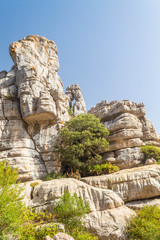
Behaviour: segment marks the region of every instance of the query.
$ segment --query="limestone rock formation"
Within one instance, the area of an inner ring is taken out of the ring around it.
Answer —
[[[21,180],[25,181],[40,178],[48,172],[56,171],[60,171],[60,163],[57,156],[53,152],[53,146],[58,142],[58,132],[65,121],[69,120],[69,116],[67,108],[73,99],[76,101],[73,107],[74,109],[74,116],[85,111],[85,103],[80,89],[78,85],[73,85],[68,88],[66,96],[63,90],[63,85],[57,72],[59,68],[59,64],[57,54],[57,48],[54,42],[46,39],[46,38],[35,35],[33,36],[29,36],[10,45],[9,51],[14,64],[10,72],[4,71],[0,72],[0,157],[8,159],[14,167],[19,167],[20,176]]]
[[[160,196],[160,166],[155,164],[156,165],[151,165],[140,167],[122,170],[118,172],[107,175],[103,175],[94,177],[90,177],[82,178],[82,181],[92,186],[104,189],[111,189],[120,196],[123,200],[125,202],[142,199],[146,199]]]
[[[88,201],[90,206],[91,212],[87,215],[86,219],[86,226],[88,229],[99,237],[99,239],[104,239],[113,240],[115,239],[122,240],[126,239],[125,232],[125,227],[127,220],[135,213],[125,206],[122,199],[115,193],[112,190],[93,187],[75,179],[57,179],[45,182],[38,181],[39,184],[33,188],[29,182],[24,185],[28,194],[26,197],[25,201],[28,206],[33,207],[38,211],[45,210],[49,211],[53,211],[53,207],[63,194],[66,189],[72,194],[76,193],[80,197],[86,202]]]
[[[19,167],[20,177],[22,181],[25,181],[40,178],[48,172],[56,171],[60,171],[60,163],[57,157],[53,152],[53,146],[58,142],[58,131],[64,123],[65,121],[69,120],[69,116],[67,108],[68,104],[68,95],[65,95],[62,82],[57,72],[59,68],[59,64],[57,54],[57,48],[54,42],[46,39],[46,38],[35,35],[33,36],[29,36],[10,45],[9,51],[14,64],[10,72],[4,71],[0,72],[0,157],[8,159],[13,167]],[[81,112],[85,112],[85,103],[82,94],[77,84],[70,88],[72,95],[76,101],[74,108],[75,115]]]
[[[144,163],[144,156],[140,148],[140,146],[147,144],[155,145],[160,147],[160,137],[156,133],[154,128],[152,124],[145,116],[145,108],[143,103],[137,104],[128,100],[121,101],[115,101],[108,103],[107,101],[103,101],[99,103],[94,107],[87,112],[93,114],[97,117],[100,118],[103,124],[107,127],[110,132],[108,139],[110,143],[110,152],[104,154],[103,161],[108,161],[114,163],[122,169],[134,167],[140,164]]]
[[[68,86],[66,90],[66,94],[68,97],[68,105],[70,109],[73,109],[73,115],[76,116],[79,114],[86,113],[86,105],[82,94],[81,91],[80,86],[79,88],[78,84],[74,84],[69,87]],[[73,100],[75,100],[74,105],[73,103],[73,107],[72,104]]]

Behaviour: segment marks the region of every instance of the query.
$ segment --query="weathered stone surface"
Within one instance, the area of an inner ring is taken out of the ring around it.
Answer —
[[[29,182],[25,184],[25,188],[27,193],[25,201],[28,206],[33,207],[38,211],[45,210],[52,211],[55,204],[58,200],[63,195],[65,190],[67,190],[72,194],[77,193],[77,195],[83,199],[85,203],[89,201],[91,212],[87,215],[86,220],[86,226],[89,230],[97,235],[101,239],[106,239],[110,240],[115,239],[125,239],[125,233],[124,229],[127,221],[133,213],[131,210],[126,207],[121,199],[117,194],[112,191],[108,189],[99,189],[95,187],[90,186],[82,182],[75,179],[56,179],[46,182],[38,181],[39,184],[33,188],[31,188],[31,184]]]
[[[133,167],[144,163],[144,156],[140,148],[140,146],[147,144],[155,145],[160,147],[160,137],[156,133],[152,123],[145,117],[145,109],[143,103],[137,104],[128,100],[121,101],[115,101],[108,103],[107,101],[103,101],[92,108],[88,112],[100,118],[103,123],[108,129],[110,132],[108,139],[110,143],[110,152],[114,152],[114,159],[107,158],[107,154],[104,154],[105,161],[114,162],[122,169]]]
[[[158,162],[153,158],[149,159],[148,158],[145,162],[145,166],[146,165],[156,164]]]
[[[82,94],[81,91],[80,86],[79,88],[78,84],[73,84],[75,85],[72,85],[68,87],[67,86],[66,92],[67,93],[65,93],[68,98],[68,105],[71,110],[73,108],[73,115],[76,116],[79,114],[86,113],[86,105]],[[73,107],[72,105],[73,100],[75,100],[74,105],[73,103]]]
[[[43,239],[46,240],[52,240],[54,239],[49,236],[47,236]]]
[[[134,201],[128,202],[127,201],[126,206],[134,210],[138,210],[143,208],[145,206],[151,206],[155,205],[160,208],[160,198],[151,198],[153,199],[149,199]]]
[[[126,202],[132,201],[134,200],[152,198],[158,196],[160,196],[160,166],[158,165],[148,165],[150,166],[146,166],[135,168],[122,170],[118,172],[107,175],[103,175],[94,177],[90,177],[82,178],[82,182],[83,181],[88,184],[99,188],[106,189],[110,188],[111,189],[116,193]]]
[[[55,234],[54,236],[54,240],[74,240],[74,238],[69,235],[68,234],[59,232],[60,233]],[[49,240],[49,239],[48,238],[48,240]]]
[[[19,167],[20,175],[23,181],[35,179],[44,176],[47,172],[58,171],[60,170],[60,163],[57,157],[53,152],[53,145],[57,144],[58,138],[58,131],[65,121],[70,119],[67,108],[68,104],[68,96],[66,96],[63,90],[63,85],[57,72],[59,68],[59,64],[57,54],[57,49],[55,43],[45,38],[36,35],[32,36],[29,36],[17,42],[12,43],[9,49],[14,65],[8,74],[6,71],[0,72],[0,156],[9,160],[13,167]],[[75,89],[74,96],[77,102],[84,100],[80,90]]]
[[[7,73],[6,71],[1,71],[0,74],[0,79],[5,78],[5,77]]]

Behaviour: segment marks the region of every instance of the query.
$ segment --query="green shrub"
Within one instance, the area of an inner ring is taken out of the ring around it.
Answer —
[[[155,146],[147,145],[145,146],[141,146],[141,149],[142,151],[145,155],[145,159],[148,159],[153,158],[158,161],[159,159],[160,161],[160,148]]]
[[[64,195],[61,198],[59,202],[55,205],[54,210],[54,214],[58,221],[64,224],[69,229],[73,229],[73,228],[82,226],[83,224],[82,218],[90,211],[89,204],[84,204],[82,198],[78,198],[77,194],[75,193],[72,197],[68,191],[65,191]]]
[[[89,205],[88,203],[84,204],[82,198],[78,198],[77,194],[75,193],[72,197],[68,191],[65,191],[64,195],[61,198],[59,202],[55,205],[54,210],[54,214],[58,221],[64,224],[67,233],[77,240],[97,240],[97,237],[96,237],[92,234],[86,231],[84,227],[84,220],[85,214],[89,213],[90,211]]]
[[[156,206],[145,206],[144,208],[137,212],[137,216],[132,218],[130,222],[127,227],[127,233],[129,240],[159,240],[160,238],[160,209]]]
[[[67,177],[61,173],[52,172],[48,174],[44,177],[43,178],[43,179],[41,180],[46,181],[54,179],[58,179],[65,178]]]
[[[106,163],[102,164],[97,164],[92,166],[88,166],[88,167],[83,169],[84,172],[83,175],[93,175],[91,176],[96,175],[94,176],[105,174],[109,174],[114,172],[119,171],[119,168],[115,165],[110,164],[112,163]]]
[[[36,226],[31,224],[26,224],[28,225],[24,226],[21,232],[21,234],[18,239],[21,240],[44,240],[44,236],[45,238],[47,235],[53,238],[56,233],[60,232],[60,231],[57,225],[55,224],[54,224],[43,226],[42,225],[39,227]]]
[[[22,190],[16,183],[17,183],[18,175],[18,170],[16,169],[12,169],[10,165],[10,164],[5,161],[1,161],[0,164],[0,239],[4,239],[3,238],[5,234],[15,233],[19,228],[23,221],[23,212],[25,208],[24,207],[21,201],[23,197],[20,197]]]
[[[101,154],[108,150],[109,144],[107,140],[107,137],[109,133],[107,128],[103,126],[98,118],[91,114],[81,114],[76,117],[65,123],[65,127],[60,131],[61,146],[55,146],[55,152],[59,152],[63,170],[64,173],[73,171],[74,173],[78,169],[81,174],[81,169],[90,165],[94,165],[100,162],[101,158],[102,158]]]
[[[43,240],[45,236],[49,235],[49,236],[53,237],[57,232],[59,232],[58,226],[54,224],[55,220],[55,216],[53,214],[46,212],[39,212],[37,213],[30,209],[26,209],[26,210],[24,213],[24,222],[21,226],[20,231],[19,229],[18,239],[21,240]]]
[[[98,240],[98,238],[92,234],[85,230],[80,228],[74,228],[76,229],[72,229],[72,232],[66,232],[71,235],[72,235],[72,237],[76,240]]]

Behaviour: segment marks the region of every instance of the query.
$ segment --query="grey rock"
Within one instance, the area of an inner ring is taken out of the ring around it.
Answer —
[[[145,166],[146,165],[156,164],[158,162],[153,158],[149,159],[148,158],[145,162]]]
[[[160,199],[159,197],[157,198],[147,199],[135,201],[127,202],[125,205],[130,208],[134,210],[139,210],[143,208],[145,206],[151,206],[156,205],[159,209],[160,207]]]
[[[74,238],[69,235],[68,234],[59,232],[60,233],[55,234],[54,236],[54,240],[74,240]],[[48,238],[48,240],[49,240],[49,239]]]
[[[52,240],[54,239],[49,236],[47,236],[43,239],[46,240]]]
[[[123,169],[137,166],[140,164],[144,164],[144,155],[141,151],[140,146],[147,144],[158,146],[160,146],[160,136],[156,133],[152,123],[145,117],[145,109],[143,103],[137,104],[128,100],[124,100],[122,101],[115,101],[111,102],[103,101],[99,103],[94,107],[87,112],[93,114],[97,117],[100,118],[102,122],[108,129],[110,133],[108,140],[110,144],[109,152],[114,152],[114,157],[115,159],[108,157],[106,153],[103,154],[103,160],[107,162],[114,162],[118,165],[120,169]]]
[[[90,185],[96,187],[104,189],[111,189],[116,193],[122,198],[124,202],[134,201],[135,200],[151,198],[155,197],[160,196],[160,166],[156,164],[152,165],[151,165],[140,167],[129,169],[122,170],[118,172],[106,175],[103,175],[94,177],[90,177],[82,178],[81,180]]]
[[[0,74],[0,79],[5,78],[5,77],[7,73],[6,71],[1,71]]]
[[[68,98],[68,103],[69,109],[72,109],[73,108],[73,115],[76,116],[79,114],[86,113],[86,106],[80,87],[77,85],[79,84],[76,84],[72,85],[68,87],[67,86],[66,92],[67,93],[65,93]],[[73,103],[73,107],[72,105],[73,100],[75,100],[74,105]]]

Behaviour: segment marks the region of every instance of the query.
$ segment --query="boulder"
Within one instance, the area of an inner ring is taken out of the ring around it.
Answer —
[[[59,232],[60,233],[55,234],[54,236],[54,240],[74,240],[74,238],[69,235],[68,234]],[[46,238],[46,240],[47,240],[47,239]],[[49,240],[49,239],[48,238],[48,240]]]
[[[81,180],[86,183],[92,186],[104,189],[111,189],[116,193],[122,198],[124,202],[127,202],[135,200],[152,198],[155,197],[160,196],[160,166],[158,165],[149,165],[147,166],[139,167],[135,168],[122,170],[118,172],[106,175],[91,177],[82,178]]]

